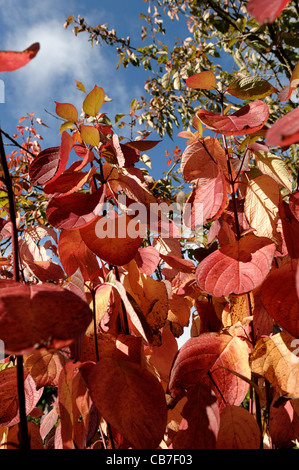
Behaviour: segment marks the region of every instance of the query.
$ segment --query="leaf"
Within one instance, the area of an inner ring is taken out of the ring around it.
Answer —
[[[269,176],[275,180],[279,185],[287,189],[291,192],[292,190],[292,179],[291,174],[284,160],[280,156],[273,154],[269,152],[258,151],[254,151],[254,156],[258,169],[264,174]]]
[[[183,418],[180,424],[179,429],[174,438],[172,447],[175,449],[215,449],[220,423],[220,413],[216,397],[213,391],[203,383],[199,383],[198,385],[191,388],[187,393],[187,400],[182,411]]]
[[[40,281],[45,282],[50,281],[54,282],[58,282],[64,278],[65,274],[60,265],[56,263],[49,261],[35,261],[33,262],[26,259],[25,258],[25,262],[32,272]]]
[[[94,147],[98,147],[100,142],[100,137],[99,132],[94,126],[82,124],[80,126],[80,135],[82,139],[82,141]]]
[[[24,66],[30,62],[37,54],[40,48],[40,43],[34,43],[22,52],[17,51],[0,51],[0,72],[9,72],[14,71]]]
[[[281,221],[282,229],[283,233],[283,237],[287,250],[289,257],[293,259],[299,258],[299,247],[298,243],[299,231],[299,220],[296,218],[291,210],[291,196],[296,193],[293,193],[290,197],[288,205],[285,201],[281,201],[279,208],[279,213]]]
[[[150,355],[149,362],[158,370],[160,378],[166,382],[168,382],[169,378],[169,374],[171,369],[172,363],[178,350],[178,344],[171,330],[170,323],[166,323],[162,330],[161,341],[161,345],[157,346],[152,346],[146,350],[146,355]]]
[[[299,191],[295,191],[297,192],[292,193],[289,198],[289,206],[291,211],[295,218],[299,221]]]
[[[88,386],[93,402],[104,419],[137,449],[156,449],[163,438],[167,420],[167,410],[164,391],[158,380],[146,369],[136,363],[108,358],[102,358],[100,362],[88,367],[84,364],[81,368],[82,375]]]
[[[260,449],[261,435],[259,427],[255,418],[251,413],[244,408],[233,405],[229,405],[221,411],[220,422],[220,428],[219,430],[216,448],[219,449]]]
[[[280,14],[290,1],[291,0],[264,0],[262,4],[259,0],[249,0],[247,4],[247,10],[261,25],[266,23],[270,24],[274,22],[274,21]]]
[[[88,115],[94,117],[96,117],[103,103],[105,98],[105,94],[103,88],[99,87],[95,85],[92,91],[88,93],[84,100],[83,105],[83,111]],[[85,139],[82,136],[83,140]]]
[[[153,274],[159,263],[160,256],[158,252],[155,247],[149,246],[148,247],[141,248],[143,247],[138,248],[138,249],[134,257],[134,259],[141,273],[142,273],[149,276]]]
[[[203,381],[211,386],[209,377],[212,377],[213,381],[212,387],[218,399],[219,405],[223,399],[229,404],[234,404],[239,405],[243,400],[248,389],[248,383],[222,367],[226,367],[251,379],[251,373],[248,362],[248,348],[245,342],[239,338],[224,334],[213,333],[205,333],[186,341],[180,349],[175,359],[171,370],[168,390],[171,396],[174,400],[181,396],[185,391]],[[219,391],[221,394],[221,399],[219,396]]]
[[[37,390],[45,386],[58,386],[58,378],[61,371],[67,362],[67,358],[59,351],[49,351],[44,348],[39,349],[41,350],[34,351],[30,356],[24,356],[24,367],[32,377],[36,385]]]
[[[0,371],[0,426],[2,427],[15,425],[20,422],[18,391],[17,378],[17,367],[13,366]],[[25,401],[26,415],[29,415],[30,413],[36,405],[43,393],[43,388],[36,390],[35,383],[32,377],[24,370],[24,381]]]
[[[230,115],[221,115],[205,110],[199,110],[196,114],[197,116],[206,127],[214,132],[229,136],[236,135],[252,134],[262,128],[268,119],[269,113],[269,108],[265,103],[259,100],[256,100],[247,105]]]
[[[100,216],[93,220],[91,223],[80,229],[80,233],[83,240],[89,249],[103,260],[113,265],[120,266],[128,263],[135,255],[142,242],[143,238],[139,234],[141,230],[137,227],[135,231],[135,223],[131,228],[131,224],[134,220],[130,217],[126,215],[119,216],[115,213],[115,217],[108,217]]]
[[[140,152],[144,152],[149,150],[153,148],[162,141],[159,140],[157,141],[141,139],[140,140],[130,141],[125,143],[125,145],[139,151]]]
[[[86,92],[85,88],[82,82],[75,80],[76,82],[76,88],[81,91],[85,93],[86,93]]]
[[[233,96],[245,100],[249,100],[262,99],[277,91],[269,82],[259,77],[243,76],[239,76],[232,81],[226,91]]]
[[[286,331],[267,337],[260,338],[257,342],[253,351],[250,355],[250,365],[253,372],[267,379],[277,392],[287,398],[298,398],[299,392],[299,379],[298,381],[299,363],[298,359],[294,354],[293,341],[296,339]]]
[[[299,61],[294,68],[290,79],[290,83],[284,87],[282,89],[278,95],[278,99],[281,101],[285,101],[289,100],[296,89],[299,83]]]
[[[262,302],[269,315],[272,316],[277,323],[295,337],[299,337],[299,301],[296,290],[296,272],[298,264],[298,259],[290,261],[279,268],[271,272],[271,273],[264,282],[262,286],[261,296]]]
[[[140,308],[147,322],[150,326],[153,334],[160,336],[160,330],[165,324],[168,313],[168,296],[165,284],[141,273],[140,273],[134,260],[132,260],[128,267],[128,274],[124,280],[124,286],[128,294],[130,294]]]
[[[58,382],[58,397],[59,413],[61,425],[61,434],[63,446],[64,449],[73,449],[74,447],[73,441],[74,423],[73,407],[72,398],[72,383],[74,375],[78,369],[78,364],[69,362],[65,366],[61,371]]]
[[[70,152],[73,146],[73,139],[68,133],[64,131],[61,136],[61,143],[60,147],[51,147],[40,152],[34,159],[30,165],[29,170],[29,176],[33,185],[38,184],[42,185],[52,182],[61,175],[66,168]]]
[[[95,255],[87,246],[83,240],[79,228],[74,230],[61,230],[58,245],[58,252],[61,264],[68,276],[72,276],[79,268],[85,281],[93,279],[99,271],[99,265]]]
[[[270,406],[269,431],[271,438],[274,445],[281,449],[289,449],[294,446],[294,442],[298,435],[299,422],[298,409],[296,409],[296,404],[298,400],[293,400],[287,401],[283,404],[277,407],[274,399]]]
[[[186,182],[191,182],[197,180],[197,185],[202,185],[206,183],[209,179],[217,177],[219,171],[215,159],[213,162],[213,154],[207,146],[207,142],[215,141],[211,137],[207,137],[200,141],[199,141],[187,147],[183,153],[181,161],[181,169],[183,177]]]
[[[95,174],[95,167],[91,166],[93,167],[86,173],[78,171],[73,171],[69,170],[63,173],[51,183],[45,185],[44,190],[44,194],[51,195],[56,197],[69,195],[82,188],[86,183],[90,181],[91,177]]]
[[[74,105],[73,105],[69,103],[63,103],[55,102],[56,106],[56,114],[67,121],[73,123],[77,123],[78,118],[78,114],[77,110]]]
[[[94,221],[103,208],[105,195],[105,187],[101,186],[96,192],[91,194],[85,193],[76,193],[61,197],[54,197],[49,201],[46,212],[48,222],[54,227],[58,229],[72,230],[81,228]]]
[[[55,347],[59,348],[70,343],[78,336],[85,331],[91,320],[91,311],[86,303],[73,293],[59,286],[48,284],[25,285],[12,281],[4,281],[0,287],[0,321],[1,337],[5,344],[5,348],[8,354],[30,354],[36,346]]]
[[[249,181],[247,186],[245,200],[244,209],[245,215],[251,227],[255,229],[255,234],[259,237],[266,237],[270,239],[276,244],[281,245],[281,236],[277,231],[277,225],[279,217],[280,189],[276,181],[274,181],[269,175],[261,175]]]
[[[194,230],[198,227],[203,227],[208,222],[218,218],[221,215],[228,203],[226,180],[220,168],[218,171],[218,176],[209,180],[203,185],[196,183],[189,198],[184,208],[184,224]]]
[[[267,238],[257,237],[253,234],[249,234],[244,236],[238,241],[229,244],[215,251],[207,256],[198,266],[196,270],[196,279],[200,288],[211,295],[218,297],[226,296],[232,293],[237,294],[241,294],[249,292],[262,283],[268,274],[270,270],[275,249],[275,245]]]
[[[186,83],[187,87],[194,89],[204,89],[211,90],[216,89],[217,84],[215,74],[211,71],[203,71],[191,76],[186,79]]]
[[[294,109],[278,119],[267,132],[266,137],[266,141],[267,145],[271,146],[275,146],[286,147],[292,144],[299,142],[299,107]]]

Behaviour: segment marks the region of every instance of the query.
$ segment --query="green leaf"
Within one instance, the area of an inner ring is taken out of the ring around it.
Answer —
[[[115,124],[117,124],[122,118],[126,116],[126,114],[123,114],[119,113],[115,115]]]
[[[105,94],[103,88],[99,87],[96,84],[95,86],[91,92],[89,92],[85,99],[83,103],[83,111],[88,115],[94,117],[96,117],[105,99]]]
[[[249,76],[245,77],[239,76],[230,84],[227,90],[228,93],[238,98],[248,100],[262,99],[271,94],[277,91],[269,82],[259,77],[251,77]]]

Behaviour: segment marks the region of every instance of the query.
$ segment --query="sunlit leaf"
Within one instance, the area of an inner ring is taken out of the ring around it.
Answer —
[[[13,51],[0,51],[0,72],[7,72],[14,71],[24,66],[30,62],[37,54],[40,48],[40,43],[35,43],[20,53],[18,50],[17,52]]]

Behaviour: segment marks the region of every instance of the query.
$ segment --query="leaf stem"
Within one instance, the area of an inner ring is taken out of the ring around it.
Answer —
[[[13,279],[18,282],[20,282],[19,260],[18,243],[18,233],[17,229],[15,205],[14,194],[12,182],[9,172],[2,137],[2,132],[0,128],[0,147],[1,163],[3,170],[5,183],[8,195],[10,218],[12,225],[12,244],[13,266]],[[23,356],[19,354],[16,358],[18,393],[20,420],[19,426],[20,434],[20,444],[22,449],[30,450],[30,446],[27,423],[25,400],[24,378],[23,361]]]

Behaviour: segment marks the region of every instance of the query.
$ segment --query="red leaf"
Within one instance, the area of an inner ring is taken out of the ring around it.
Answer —
[[[68,133],[64,131],[61,136],[61,143],[60,147],[54,147],[46,149],[40,152],[32,162],[29,168],[29,176],[33,185],[38,184],[43,185],[52,182],[62,174],[66,167],[70,152],[73,146],[73,139]]]
[[[269,116],[269,108],[263,101],[257,100],[247,105],[230,115],[221,115],[205,110],[199,110],[196,115],[207,128],[217,133],[224,135],[238,135],[251,134],[262,128]]]
[[[59,351],[49,351],[44,348],[39,349],[41,350],[34,351],[30,356],[24,356],[24,366],[33,379],[36,385],[37,390],[45,386],[58,386],[58,378],[61,371],[67,362],[67,358]]]
[[[160,256],[158,252],[155,247],[147,246],[149,247],[142,248],[138,248],[138,249],[134,258],[141,273],[142,273],[149,276],[154,272],[157,267],[159,263]]]
[[[7,353],[14,354],[30,353],[36,345],[58,348],[70,343],[78,336],[85,331],[91,320],[92,313],[87,304],[76,295],[64,288],[50,284],[23,285],[13,281],[4,281],[0,286],[0,323],[1,337],[4,342]]]
[[[261,297],[263,304],[270,316],[283,328],[296,338],[299,336],[299,300],[296,289],[296,277],[299,260],[291,260],[291,261],[272,272],[264,282],[262,286]]]
[[[298,107],[278,119],[267,132],[266,137],[266,141],[267,145],[274,146],[287,147],[292,144],[299,142],[299,107]]]
[[[87,246],[81,237],[80,230],[76,229],[77,230],[62,230],[60,234],[58,245],[58,251],[60,260],[63,267],[68,276],[72,276],[77,270],[79,268],[83,276],[84,280],[90,280],[99,272],[99,265],[95,255]]]
[[[207,145],[210,141],[215,142],[211,137],[207,137],[187,147],[183,153],[181,161],[181,168],[184,180],[187,182],[191,182],[197,180],[198,184],[205,184],[209,179],[217,177],[219,171],[215,159],[213,162],[214,154],[210,152],[210,148]]]
[[[16,70],[24,66],[28,63],[35,57],[38,52],[40,48],[40,43],[34,43],[29,47],[22,52],[8,51],[0,51],[0,72],[8,72]]]
[[[45,282],[49,281],[58,282],[64,278],[65,274],[60,265],[49,261],[38,261],[32,262],[27,259],[24,260],[30,269],[33,273],[40,281]]]
[[[196,74],[186,79],[186,84],[189,88],[196,89],[207,89],[209,90],[216,89],[216,78],[213,72],[211,71],[204,71]]]
[[[134,230],[135,226],[134,220],[130,217],[125,215],[119,216],[115,212],[115,218],[111,217],[98,217],[87,226],[80,229],[80,233],[84,242],[85,242],[89,249],[103,260],[112,264],[119,266],[126,264],[136,255],[138,249],[142,243],[143,237],[138,235],[139,229]],[[130,223],[134,222],[133,226],[132,235],[130,229]]]
[[[51,199],[47,207],[46,213],[48,221],[54,228],[70,230],[81,228],[92,222],[97,216],[103,208],[105,196],[105,187],[102,187],[93,194],[81,193],[76,193],[61,197]]]
[[[217,449],[259,449],[261,439],[259,426],[254,416],[243,407],[238,407],[234,405],[231,405],[226,407],[221,413],[220,420],[220,427],[217,442]]]
[[[297,192],[292,193],[289,198],[289,207],[295,218],[299,221],[299,191],[295,191]]]
[[[294,211],[298,210],[296,205],[294,210],[294,200],[297,202],[297,199],[290,199],[293,194],[291,194],[288,205],[285,201],[281,201],[279,208],[279,215],[280,215],[283,232],[283,235],[289,257],[293,259],[299,258],[299,246],[298,242],[299,236],[299,220],[294,215],[294,213],[291,209],[292,206]]]
[[[196,269],[196,277],[199,287],[208,293],[217,297],[226,296],[231,293],[238,294],[242,294],[252,290],[263,282],[270,270],[275,249],[275,245],[267,238],[263,237],[257,237],[252,234],[248,234],[238,241],[229,244],[212,253],[203,260]]]
[[[93,402],[104,419],[137,449],[156,449],[163,438],[167,421],[167,409],[164,391],[159,381],[145,368],[135,363],[124,360],[120,360],[104,357],[97,364],[81,367],[82,374],[88,386]]]
[[[259,24],[269,23],[273,23],[274,21],[280,14],[290,1],[291,0],[264,0],[262,3],[258,0],[249,0],[247,4],[247,9],[250,14],[257,20]]]
[[[132,148],[137,150],[141,152],[144,152],[149,150],[156,146],[160,141],[156,141],[141,139],[142,140],[138,140],[127,142],[124,145]]]
[[[177,433],[174,438],[172,447],[175,449],[215,449],[220,425],[220,413],[216,397],[213,391],[203,383],[200,384],[191,388],[187,394],[187,402],[184,406],[182,413],[183,418],[181,422]]]
[[[191,260],[187,259],[180,258],[176,256],[172,255],[166,255],[161,253],[160,256],[168,265],[172,267],[181,272],[192,273],[195,271],[195,267],[193,262]]]
[[[207,223],[219,217],[224,210],[228,203],[226,180],[221,169],[219,167],[218,176],[207,181],[204,185],[196,184],[193,189],[191,195],[187,201],[186,207],[184,213],[184,221],[187,227],[190,227],[193,231],[197,225],[201,227]]]
[[[17,376],[17,369],[15,365],[14,367],[10,367],[0,371],[0,427],[12,426],[20,422],[18,393]],[[26,415],[30,414],[43,393],[43,388],[37,390],[33,379],[25,370],[24,374],[25,380],[24,379],[25,397]]]

